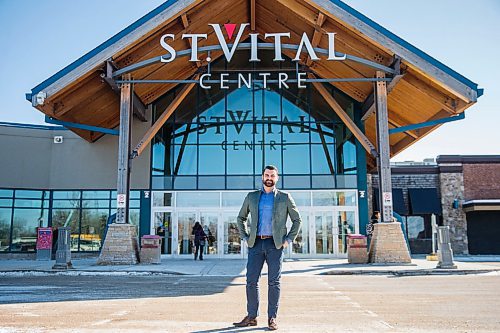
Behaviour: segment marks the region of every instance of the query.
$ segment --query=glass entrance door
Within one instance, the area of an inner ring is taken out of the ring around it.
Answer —
[[[177,220],[178,220],[177,225],[178,229],[177,245],[177,254],[181,255],[185,255],[192,254],[191,232],[196,221],[196,213],[191,213],[179,212]]]
[[[222,222],[221,226],[223,230],[222,231],[222,242],[221,255],[224,257],[242,257],[245,255],[246,249],[244,249],[243,243],[240,239],[239,233],[237,225],[237,212],[228,212],[222,214]]]
[[[200,212],[200,219],[199,219],[208,238],[205,246],[204,247],[204,254],[209,255],[214,257],[218,257],[218,244],[219,244],[217,236],[219,235],[218,230],[219,214],[211,212]]]
[[[172,243],[173,239],[172,224],[172,212],[154,212],[154,224],[155,228],[153,233],[160,236],[160,240],[161,254],[172,254]]]

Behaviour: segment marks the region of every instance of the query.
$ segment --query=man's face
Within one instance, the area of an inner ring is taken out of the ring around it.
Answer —
[[[277,183],[279,178],[278,174],[276,170],[273,170],[265,169],[263,176],[262,174],[262,179],[264,186],[269,187],[273,187]]]

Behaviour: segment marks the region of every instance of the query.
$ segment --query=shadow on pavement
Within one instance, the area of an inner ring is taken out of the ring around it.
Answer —
[[[8,277],[2,276],[0,280],[0,304],[49,302],[72,301],[104,300],[121,299],[196,296],[210,295],[223,292],[228,286],[236,286],[242,284],[233,282],[234,277],[216,277],[206,276],[202,277],[186,276],[24,276]]]

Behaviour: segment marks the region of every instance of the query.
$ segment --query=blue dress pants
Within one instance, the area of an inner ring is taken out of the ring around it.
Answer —
[[[276,318],[279,306],[280,292],[280,281],[283,256],[283,248],[277,249],[272,238],[262,240],[258,238],[253,247],[248,249],[248,255],[246,279],[247,312],[248,316],[256,318],[259,312],[259,289],[258,284],[264,262],[266,262],[268,267],[268,318]]]

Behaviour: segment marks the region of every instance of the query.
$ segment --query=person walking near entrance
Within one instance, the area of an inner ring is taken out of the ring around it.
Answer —
[[[194,260],[197,260],[199,253],[199,259],[203,261],[203,256],[204,246],[206,242],[207,236],[203,228],[199,222],[196,222],[194,226],[193,227],[192,234],[194,237]]]
[[[264,168],[262,176],[263,187],[259,190],[248,193],[239,212],[237,220],[240,237],[248,243],[248,253],[246,281],[247,314],[242,321],[233,323],[237,327],[256,326],[259,306],[259,291],[258,284],[264,262],[268,265],[268,328],[275,331],[278,327],[276,320],[279,305],[280,293],[280,281],[283,255],[283,251],[296,238],[301,226],[301,218],[295,203],[290,194],[277,189],[276,184],[279,178],[278,170],[275,166],[269,165]],[[286,223],[288,215],[293,223],[289,232],[287,232]],[[251,223],[247,222],[249,213],[251,217]]]

